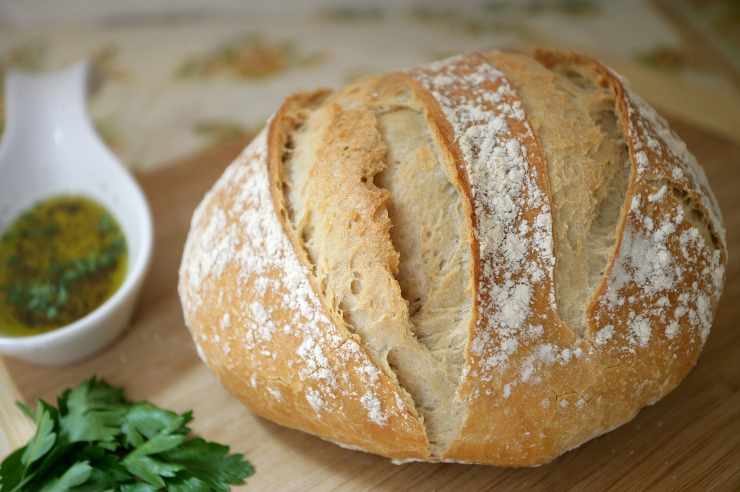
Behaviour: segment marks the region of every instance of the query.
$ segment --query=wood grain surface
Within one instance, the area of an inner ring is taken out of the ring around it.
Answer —
[[[24,445],[35,432],[34,423],[22,413],[16,403],[21,397],[18,391],[15,383],[8,372],[2,360],[0,361],[0,459],[5,457],[18,447]]]
[[[228,395],[198,359],[182,319],[176,291],[176,274],[191,214],[198,201],[244,144],[236,141],[139,177],[155,215],[156,246],[153,262],[132,327],[115,345],[84,363],[62,369],[46,369],[10,360],[7,367],[24,397],[29,401],[39,397],[52,400],[61,390],[95,374],[126,388],[131,398],[152,400],[156,404],[182,411],[193,408],[195,415],[194,430],[207,438],[222,441],[248,456],[258,470],[244,489],[259,491],[352,491],[375,490],[401,491],[548,490],[740,490],[740,331],[736,324],[740,307],[740,279],[736,245],[740,243],[740,145],[674,120],[673,126],[704,165],[721,204],[729,234],[730,257],[726,287],[711,336],[697,366],[680,387],[659,403],[642,411],[634,421],[567,454],[549,465],[529,470],[447,464],[411,464],[398,467],[381,458],[340,448],[307,434],[279,427],[256,417]]]

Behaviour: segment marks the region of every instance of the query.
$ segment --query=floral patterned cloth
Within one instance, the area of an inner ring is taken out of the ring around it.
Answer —
[[[603,59],[623,73],[651,102],[681,117],[740,141],[740,78],[740,16],[736,1],[678,2],[532,0],[520,2],[465,3],[465,7],[366,7],[358,6],[308,9],[290,15],[272,11],[253,15],[247,10],[195,14],[172,11],[167,15],[102,15],[74,23],[0,19],[0,74],[9,67],[36,70],[55,68],[87,57],[93,64],[95,81],[90,92],[90,108],[100,134],[128,166],[142,170],[195,152],[209,145],[254,134],[287,94],[304,89],[339,85],[365,75],[411,66],[460,52],[494,48],[559,47],[587,52]],[[2,101],[0,97],[0,132],[2,128]],[[31,0],[24,5],[50,4]]]

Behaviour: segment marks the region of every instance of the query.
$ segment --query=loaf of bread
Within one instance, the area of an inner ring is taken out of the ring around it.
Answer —
[[[443,461],[518,466],[539,465],[624,423],[674,389],[695,364],[708,335],[723,285],[727,253],[720,211],[702,169],[664,119],[628,88],[619,76],[594,60],[575,54],[542,50],[527,54],[495,52],[458,56],[416,69],[366,79],[334,92],[320,91],[291,96],[209,192],[194,215],[181,267],[179,289],[186,321],[201,356],[226,388],[258,415],[344,446],[404,461]]]

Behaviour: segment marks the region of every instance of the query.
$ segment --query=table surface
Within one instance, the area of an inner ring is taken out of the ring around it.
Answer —
[[[659,403],[642,411],[634,421],[565,455],[549,465],[533,469],[515,469],[447,464],[414,464],[396,466],[379,457],[342,449],[312,436],[278,426],[256,417],[221,389],[214,376],[199,362],[183,322],[176,292],[176,278],[183,242],[194,206],[246,142],[234,141],[138,176],[153,207],[156,227],[155,255],[133,325],[119,342],[90,360],[63,370],[41,368],[15,361],[8,361],[9,371],[26,399],[53,399],[59,391],[95,374],[125,388],[133,399],[147,399],[176,411],[195,410],[194,431],[208,438],[225,442],[246,455],[258,469],[245,488],[252,490],[305,491],[316,490],[438,490],[560,490],[567,488],[586,490],[676,490],[682,488],[740,490],[740,334],[736,322],[740,305],[740,265],[736,253],[740,238],[740,145],[672,118],[672,124],[704,166],[725,214],[730,254],[726,287],[712,333],[696,368],[678,388]]]

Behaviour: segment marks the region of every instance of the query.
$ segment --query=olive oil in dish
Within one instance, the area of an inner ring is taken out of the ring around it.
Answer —
[[[118,223],[104,207],[92,199],[77,195],[60,195],[39,202],[23,213],[0,235],[0,336],[27,336],[47,332],[73,322],[87,315],[106,301],[123,283],[127,267],[127,243]]]

